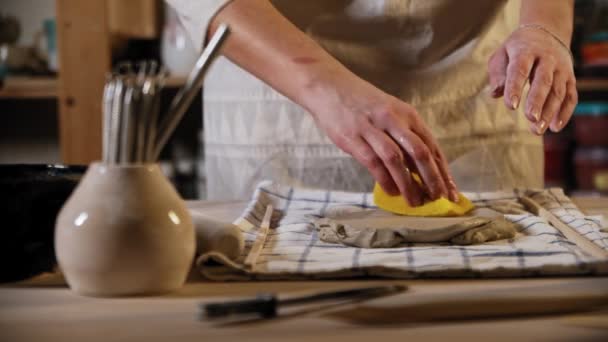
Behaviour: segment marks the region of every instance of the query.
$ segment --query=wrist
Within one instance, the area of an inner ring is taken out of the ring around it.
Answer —
[[[552,33],[569,47],[572,37],[573,26],[574,4],[574,0],[560,0],[556,1],[536,0],[522,0],[522,4],[520,16],[520,26],[531,25],[537,25],[543,27]]]
[[[356,76],[341,64],[332,61],[329,63],[320,63],[302,72],[302,75],[296,101],[314,116],[325,109],[335,106],[343,97],[340,92],[348,85],[355,81]]]
[[[574,62],[574,57],[570,48],[569,41],[562,40],[559,35],[542,25],[538,24],[521,24],[515,31],[515,32],[523,30],[537,30],[542,32],[559,44],[566,51],[567,51],[571,58],[572,62]]]
[[[568,49],[570,49],[571,38],[572,34],[571,31],[564,28],[559,28],[559,26],[548,24],[543,23],[539,21],[521,21],[520,24],[516,30],[529,29],[537,29],[543,31]]]

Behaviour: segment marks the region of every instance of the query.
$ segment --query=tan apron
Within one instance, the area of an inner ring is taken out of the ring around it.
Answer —
[[[541,139],[528,132],[527,123],[521,111],[514,112],[506,109],[502,101],[491,98],[488,91],[487,64],[489,57],[517,26],[520,2],[497,0],[310,0],[304,1],[274,0],[273,4],[287,17],[355,73],[387,92],[415,106],[435,135],[451,163],[450,167],[461,190],[477,191],[516,187],[542,187],[543,156]],[[260,180],[271,179],[284,184],[351,191],[370,191],[374,181],[367,171],[349,156],[338,149],[315,125],[309,114],[262,82],[224,58],[220,58],[210,71],[204,89],[205,170],[208,180],[208,199],[246,199]],[[166,0],[175,7],[197,45],[201,45],[208,21],[228,0],[199,1],[189,0]]]

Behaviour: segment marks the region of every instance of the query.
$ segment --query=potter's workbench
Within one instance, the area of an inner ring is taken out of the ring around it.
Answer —
[[[464,341],[490,340],[541,341],[608,340],[608,311],[591,313],[485,320],[454,321],[394,326],[359,326],[335,321],[314,313],[307,315],[259,323],[217,327],[196,320],[197,303],[202,300],[254,295],[262,291],[274,291],[284,293],[321,290],[386,283],[400,283],[409,285],[416,293],[445,293],[465,289],[505,288],[517,285],[546,285],[564,283],[583,285],[598,283],[607,279],[597,277],[487,280],[418,280],[410,281],[373,280],[268,282],[216,283],[206,282],[193,274],[187,285],[179,291],[165,296],[111,299],[81,297],[69,291],[60,275],[48,274],[15,284],[0,285],[0,341],[128,341],[132,340],[185,342],[190,341],[240,340],[245,341],[261,340],[268,341],[298,340],[303,341],[385,341],[389,340],[410,341],[414,339]],[[190,202],[189,206],[202,209],[209,215],[225,221],[237,217],[245,203]],[[608,198],[575,198],[575,202],[589,214],[608,214]]]

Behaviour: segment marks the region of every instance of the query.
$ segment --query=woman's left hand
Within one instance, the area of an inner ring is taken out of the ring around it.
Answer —
[[[578,100],[576,84],[571,57],[565,46],[561,45],[557,39],[543,29],[532,27],[525,27],[514,31],[502,46],[493,54],[488,63],[490,83],[492,95],[497,98],[504,96],[505,105],[512,109],[516,109],[522,101],[523,90],[526,82],[530,81],[530,89],[526,98],[524,111],[526,116],[531,123],[530,128],[532,132],[540,135],[544,133],[548,127],[554,132],[560,131],[567,123],[571,117]]]

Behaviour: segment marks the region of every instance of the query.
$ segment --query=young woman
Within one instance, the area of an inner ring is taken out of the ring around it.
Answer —
[[[222,57],[213,67],[204,85],[204,115],[206,166],[209,199],[246,198],[260,179],[272,179],[285,184],[369,192],[375,178],[388,193],[403,195],[413,206],[441,196],[455,198],[457,184],[464,190],[489,190],[513,186],[538,187],[543,185],[543,157],[541,135],[548,129],[559,132],[568,121],[578,100],[569,46],[572,30],[573,0],[472,0],[462,1],[440,0],[204,0],[167,0],[177,11],[196,44],[201,47],[220,22],[230,24],[231,34],[224,47]],[[420,175],[424,185],[420,187],[412,178],[413,171]],[[447,163],[454,160],[458,165],[451,174]]]

